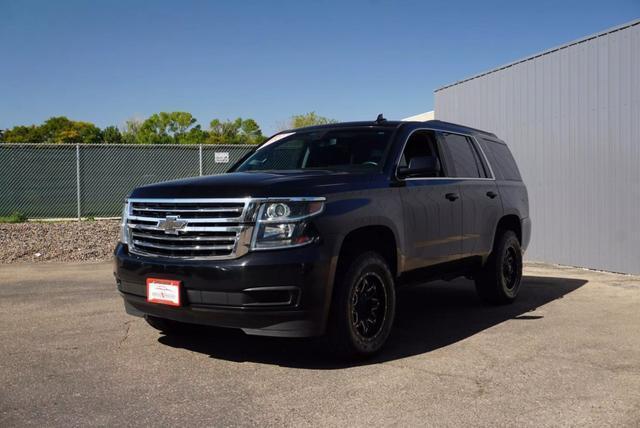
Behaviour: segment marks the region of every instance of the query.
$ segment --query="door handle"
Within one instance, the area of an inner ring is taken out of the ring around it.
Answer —
[[[486,197],[487,196],[492,199],[496,198],[499,195],[495,192],[493,191],[489,191],[486,193]]]
[[[458,199],[459,197],[460,196],[456,193],[447,193],[444,197],[450,201],[454,201]]]

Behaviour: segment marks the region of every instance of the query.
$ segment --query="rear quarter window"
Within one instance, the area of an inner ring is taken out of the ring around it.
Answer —
[[[503,143],[485,139],[481,139],[483,148],[487,156],[497,180],[522,181],[516,162],[507,145]]]

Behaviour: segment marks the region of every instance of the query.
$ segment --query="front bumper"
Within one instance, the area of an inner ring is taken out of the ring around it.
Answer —
[[[234,260],[181,260],[165,258],[144,257],[129,253],[126,245],[118,244],[114,256],[114,269],[118,290],[124,299],[125,308],[128,313],[139,316],[149,315],[189,323],[224,327],[239,328],[249,334],[291,337],[304,337],[320,335],[324,332],[330,299],[331,269],[331,258],[324,256],[321,245],[317,244],[292,249],[254,252]],[[146,302],[146,281],[148,277],[180,280],[182,287],[182,306],[178,308]]]

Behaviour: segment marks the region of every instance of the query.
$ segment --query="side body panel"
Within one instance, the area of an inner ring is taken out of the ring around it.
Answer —
[[[462,250],[465,257],[476,256],[487,256],[492,250],[495,231],[495,227],[503,213],[501,198],[496,182],[492,180],[465,180],[460,183],[463,216],[462,245]]]
[[[458,178],[462,204],[462,257],[488,256],[492,250],[495,231],[495,226],[503,214],[500,192],[496,184],[493,172],[483,151],[472,134],[466,134],[466,142],[473,156],[477,170],[465,174],[456,169],[455,173]],[[447,155],[447,164],[456,165],[453,158],[454,152],[448,143],[448,136],[453,133],[438,134]],[[456,138],[461,145],[460,138]]]
[[[496,138],[483,137],[477,139],[492,166],[496,178],[495,182],[498,188],[502,202],[504,215],[515,215],[521,220],[522,240],[522,247],[524,251],[527,248],[530,241],[531,231],[531,220],[529,217],[529,207],[528,194],[526,186],[522,180],[514,159],[506,144],[502,141]]]
[[[525,251],[530,241],[531,231],[531,220],[529,217],[529,208],[527,188],[523,182],[503,180],[497,180],[496,183],[500,191],[503,203],[504,211],[504,215],[515,215],[520,219],[522,232],[522,247]]]
[[[409,179],[401,190],[404,212],[403,223],[407,246],[405,248],[406,259],[405,270],[412,270],[426,267],[460,258],[462,251],[461,237],[462,231],[462,201],[458,199],[452,201],[445,198],[448,193],[459,193],[459,183],[455,180]]]

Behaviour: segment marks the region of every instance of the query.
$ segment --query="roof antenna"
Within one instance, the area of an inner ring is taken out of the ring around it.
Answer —
[[[377,117],[376,121],[374,122],[379,123],[381,123],[387,120],[388,119],[384,118],[382,113],[380,113]]]

